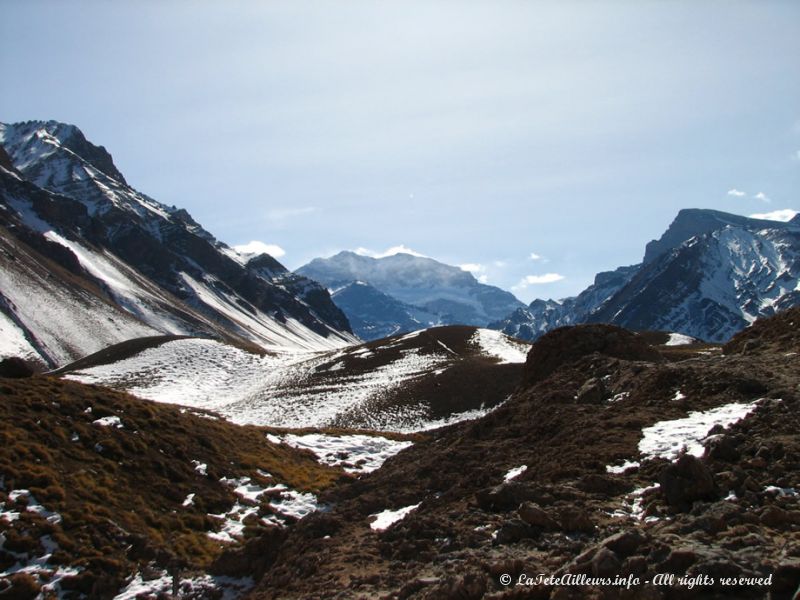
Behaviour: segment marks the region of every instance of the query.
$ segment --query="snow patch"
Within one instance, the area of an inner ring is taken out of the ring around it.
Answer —
[[[221,483],[231,486],[238,499],[231,509],[225,513],[208,515],[222,521],[219,531],[207,533],[208,537],[224,543],[230,543],[242,537],[245,527],[245,520],[253,515],[257,515],[261,504],[261,497],[269,493],[270,501],[267,505],[273,513],[260,519],[263,524],[284,527],[287,519],[300,519],[313,512],[319,510],[320,506],[314,494],[295,491],[282,484],[264,487],[251,481],[249,477],[231,479],[223,477]]]
[[[511,469],[505,474],[504,479],[505,482],[508,482],[514,479],[523,473],[528,469],[527,465],[522,465]]]
[[[674,460],[685,447],[688,453],[698,457],[702,456],[704,451],[703,442],[711,428],[717,425],[728,427],[749,415],[756,408],[758,400],[747,404],[734,403],[721,406],[705,411],[693,411],[685,418],[667,421],[661,421],[643,429],[643,437],[639,443],[639,451],[645,459],[662,458]]]
[[[698,341],[690,336],[678,333],[670,333],[668,341],[664,344],[667,346],[672,346],[689,345]]]
[[[382,532],[403,519],[411,512],[419,507],[421,503],[420,503],[395,510],[386,510],[370,516],[375,516],[375,520],[370,523],[370,529],[377,531]]]
[[[470,343],[479,347],[482,353],[498,359],[499,364],[518,363],[525,363],[529,346],[525,344],[511,340],[510,338],[501,332],[487,329],[477,329],[470,339]]]
[[[638,468],[641,462],[625,460],[621,465],[606,465],[606,473],[616,474],[620,474],[624,473],[627,469],[634,468]]]
[[[379,436],[359,435],[341,435],[315,434],[298,435],[290,434],[285,435],[280,438],[269,434],[267,438],[276,443],[282,442],[293,447],[310,450],[316,455],[320,463],[335,466],[343,466],[344,470],[351,473],[368,473],[380,468],[386,460],[414,444],[409,441],[399,441]]]
[[[123,425],[119,416],[108,416],[93,421],[92,424],[96,426],[107,427],[123,428]]]

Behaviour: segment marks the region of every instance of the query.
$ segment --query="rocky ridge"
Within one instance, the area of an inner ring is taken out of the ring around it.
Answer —
[[[0,124],[0,140],[6,159],[0,167],[0,239],[3,276],[0,280],[0,328],[15,341],[13,349],[0,348],[6,355],[14,349],[52,367],[73,360],[110,344],[135,337],[158,334],[204,335],[264,349],[321,349],[344,346],[355,341],[345,315],[333,304],[327,291],[312,280],[290,273],[271,257],[244,257],[213,237],[184,210],[162,204],[130,187],[105,149],[88,142],[78,128],[54,121]]]
[[[526,308],[522,308],[489,326],[521,339],[532,340],[557,327],[582,323],[610,323],[636,330],[660,330],[677,332],[713,342],[724,342],[758,318],[767,316],[800,303],[800,216],[787,223],[755,219],[705,209],[686,209],[681,211],[661,238],[648,243],[642,263],[598,274],[593,284],[576,297],[560,300],[535,300]]]

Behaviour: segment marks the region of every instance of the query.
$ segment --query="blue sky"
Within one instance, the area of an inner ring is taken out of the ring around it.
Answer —
[[[0,28],[0,121],[54,118],[78,125],[92,141],[106,146],[131,185],[162,202],[185,207],[218,238],[232,245],[256,241],[279,246],[290,269],[343,249],[365,249],[377,254],[399,245],[452,264],[469,265],[476,275],[525,299],[573,295],[589,284],[596,272],[640,261],[646,242],[660,235],[682,207],[707,207],[746,215],[800,207],[800,3],[796,2],[304,2],[56,2],[5,0]]]

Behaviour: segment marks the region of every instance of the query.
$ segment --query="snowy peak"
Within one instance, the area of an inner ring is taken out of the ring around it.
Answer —
[[[384,310],[371,306],[364,300],[365,290],[350,289],[346,295],[339,295],[341,307],[352,322],[366,323],[376,331],[401,331],[410,325],[409,319],[419,321],[419,328],[435,323],[483,326],[524,305],[510,293],[493,286],[479,283],[471,274],[458,267],[447,265],[430,258],[401,253],[379,258],[374,258],[346,251],[329,258],[319,258],[300,268],[297,272],[320,282],[332,289],[341,289],[355,282],[363,282],[394,301],[388,303],[384,297],[380,303]]]
[[[582,323],[611,323],[637,330],[659,330],[675,332],[714,342],[725,341],[758,318],[800,304],[800,229],[797,217],[788,223],[750,218],[711,210],[687,209],[681,211],[661,238],[648,244],[643,264],[598,274],[593,285],[576,297],[566,299],[558,306],[546,301],[535,301],[525,311],[518,311],[490,326],[523,339],[535,339],[543,333],[559,326]]]
[[[692,237],[707,234],[728,227],[733,227],[751,230],[756,229],[773,229],[798,226],[796,224],[756,219],[709,209],[682,209],[678,214],[667,230],[658,240],[654,240],[647,244],[643,261],[647,264],[665,252],[675,249]]]
[[[77,126],[52,121],[31,121],[10,125],[0,123],[0,134],[6,147],[22,170],[29,168],[46,157],[55,154],[60,150],[65,150],[110,178],[127,185],[125,178],[115,165],[111,154],[102,146],[97,146],[88,141]]]
[[[354,253],[350,251],[343,251],[329,258],[318,258],[297,270],[326,284],[347,283],[358,280],[369,283],[379,288],[384,287],[391,281],[395,281],[394,287],[428,287],[432,285],[447,286],[470,286],[478,283],[473,276],[457,267],[444,264],[430,258],[401,253],[379,258],[375,258]]]
[[[28,342],[28,353],[35,352],[51,366],[96,350],[97,346],[122,341],[134,335],[172,334],[209,336],[273,351],[330,349],[355,342],[345,315],[333,304],[325,287],[288,271],[271,256],[246,257],[218,241],[183,209],[166,206],[130,188],[105,149],[90,143],[76,127],[51,121],[0,125],[0,139],[15,170],[0,169],[0,226],[11,257],[26,256],[16,277],[0,279],[0,307],[15,330]],[[86,299],[86,293],[99,295],[97,301],[114,315],[102,321],[103,335],[91,335],[92,312],[105,312]],[[29,295],[42,299],[52,296],[57,282],[62,301],[38,302],[39,309],[30,311]],[[53,272],[52,261],[70,271],[49,279],[33,274]]]

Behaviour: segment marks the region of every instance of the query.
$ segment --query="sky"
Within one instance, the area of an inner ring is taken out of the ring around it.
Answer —
[[[800,203],[800,2],[621,1],[611,2],[433,1],[205,2],[4,0],[0,34],[0,122],[51,118],[78,125],[90,140],[107,148],[130,185],[164,203],[185,208],[207,229],[229,245],[264,243],[290,268],[347,249],[377,256],[407,250],[465,268],[481,280],[512,291],[522,300],[571,296],[588,286],[597,272],[640,262],[646,242],[660,236],[681,208],[710,208],[741,214],[769,214],[786,218]]]

